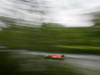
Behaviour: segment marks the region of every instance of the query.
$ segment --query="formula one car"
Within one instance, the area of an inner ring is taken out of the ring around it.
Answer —
[[[48,59],[64,59],[64,55],[56,54],[49,54],[49,55],[45,57]]]

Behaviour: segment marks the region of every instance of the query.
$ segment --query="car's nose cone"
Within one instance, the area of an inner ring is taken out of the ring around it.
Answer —
[[[52,56],[52,58],[63,58],[60,56]]]
[[[49,58],[60,59],[64,58],[64,56],[55,54],[51,54],[47,56]]]

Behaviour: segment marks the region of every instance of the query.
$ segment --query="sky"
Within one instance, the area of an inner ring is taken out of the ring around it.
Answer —
[[[0,16],[4,16],[13,18],[20,19],[32,22],[35,24],[39,24],[43,22],[50,23],[57,23],[67,27],[85,27],[92,26],[95,24],[92,21],[92,20],[94,17],[94,16],[90,14],[92,13],[100,10],[100,0],[24,0],[26,2],[23,2],[23,0],[4,0],[0,0]]]

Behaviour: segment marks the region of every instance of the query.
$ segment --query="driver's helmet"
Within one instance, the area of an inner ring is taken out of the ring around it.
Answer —
[[[64,57],[64,55],[60,55],[63,57]]]

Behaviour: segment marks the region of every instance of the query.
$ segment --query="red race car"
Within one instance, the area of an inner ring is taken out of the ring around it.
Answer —
[[[50,54],[45,58],[52,59],[64,59],[64,55],[56,54]]]

